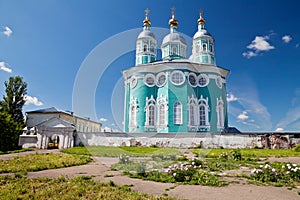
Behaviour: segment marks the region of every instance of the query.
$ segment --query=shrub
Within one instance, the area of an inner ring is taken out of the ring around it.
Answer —
[[[137,166],[136,173],[141,176],[145,176],[146,174],[146,167],[145,163],[141,163],[141,164]]]
[[[219,155],[219,159],[228,160],[229,159],[229,155],[228,152],[224,152]]]
[[[294,149],[294,151],[299,152],[300,152],[300,144],[298,144]]]
[[[234,160],[238,161],[242,160],[242,155],[240,149],[236,149],[232,151],[232,156]]]
[[[130,156],[124,155],[120,155],[119,158],[119,163],[122,164],[128,164],[130,162],[129,157]]]

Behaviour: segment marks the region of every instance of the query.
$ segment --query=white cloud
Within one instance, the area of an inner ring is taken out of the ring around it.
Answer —
[[[297,48],[298,48],[300,44],[298,43],[294,46]]]
[[[12,73],[12,69],[11,69],[6,66],[7,64],[6,63],[2,61],[1,63],[0,61],[0,69],[6,72],[11,73]]]
[[[268,51],[275,48],[274,46],[270,45],[271,44],[267,41],[269,38],[269,36],[263,36],[265,37],[260,36],[256,36],[255,38],[250,45],[247,46],[247,48],[252,50],[259,51]]]
[[[105,118],[100,118],[100,120],[99,118],[100,122],[105,122],[109,120]]]
[[[247,111],[244,111],[237,116],[238,119],[243,121],[249,118],[250,117],[246,114],[248,114]]]
[[[227,102],[231,102],[239,100],[236,98],[238,97],[235,97],[232,93],[228,93],[230,94],[227,94]]]
[[[284,42],[285,43],[289,43],[292,39],[293,38],[289,35],[286,35],[282,37],[282,39]]]
[[[284,129],[279,127],[278,128],[277,127],[275,131],[277,132],[281,132],[285,130]]]
[[[242,55],[247,58],[249,58],[257,56],[258,54],[252,51],[246,51],[248,52],[243,52]]]
[[[6,25],[4,28],[3,34],[7,36],[8,37],[14,32],[8,27]]]
[[[25,98],[26,101],[25,104],[26,105],[32,104],[36,106],[42,106],[43,104],[43,102],[39,101],[37,97],[34,97],[26,95]]]
[[[255,39],[246,47],[251,50],[246,52],[245,53],[244,51],[242,55],[247,58],[255,57],[255,56],[259,55],[259,52],[272,50],[276,48],[270,44],[267,40],[269,40],[270,37],[268,36],[256,36]]]

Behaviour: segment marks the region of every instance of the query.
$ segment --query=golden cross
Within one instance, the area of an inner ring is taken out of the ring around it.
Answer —
[[[202,9],[200,7],[200,18],[202,18]]]
[[[148,15],[150,11],[147,7],[145,11],[146,15],[146,18],[148,18]]]
[[[172,16],[174,16],[175,9],[174,5],[171,9],[172,11]]]

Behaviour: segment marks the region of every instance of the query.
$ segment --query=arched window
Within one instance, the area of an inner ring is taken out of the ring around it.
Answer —
[[[216,109],[217,115],[217,126],[220,130],[220,128],[224,128],[224,123],[225,119],[224,114],[224,104],[222,99],[220,96],[220,100],[218,97],[217,100],[217,105]]]
[[[193,104],[192,103],[189,107],[189,125],[191,126],[195,126],[196,125],[195,120],[195,105]]]
[[[205,44],[202,45],[202,50],[205,51],[207,51],[207,45]]]
[[[206,124],[206,118],[205,107],[203,104],[199,106],[199,125],[201,126],[205,126]]]
[[[132,127],[136,126],[136,106],[131,106],[130,111],[130,127]]]
[[[203,98],[202,94],[200,98],[198,101],[199,102],[198,105],[198,121],[199,119],[198,123],[200,128],[209,128],[209,111],[208,98]]]
[[[146,114],[145,127],[152,128],[156,125],[156,102],[153,96],[151,94],[150,100],[147,96],[146,99],[146,105],[144,111],[145,109]]]
[[[144,53],[145,52],[148,51],[148,46],[145,44],[143,48]]]
[[[188,97],[188,106],[189,116],[189,120],[188,125],[192,127],[195,126],[197,126],[197,109],[198,101],[196,97],[195,98],[193,94],[192,93],[192,97]]]
[[[165,117],[165,105],[163,104],[162,103],[159,107],[159,125],[165,125],[165,120],[166,122]]]
[[[129,114],[129,128],[136,128],[137,126],[137,122],[136,118],[137,118],[138,107],[138,103],[137,98],[135,98],[131,97],[130,101]]]
[[[155,106],[154,105],[150,105],[149,108],[149,113],[148,118],[149,116],[148,122],[149,120],[149,126],[154,126],[155,125],[154,121],[155,123]]]
[[[159,129],[161,129],[167,127],[168,123],[167,113],[168,107],[168,101],[166,97],[161,94],[157,99],[157,103],[158,115],[157,113],[158,118],[157,123],[159,127]]]
[[[179,102],[175,102],[174,105],[174,124],[182,124],[182,104]]]

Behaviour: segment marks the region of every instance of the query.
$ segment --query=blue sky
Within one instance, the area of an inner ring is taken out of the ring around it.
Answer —
[[[0,81],[2,85],[0,95],[4,94],[3,82],[11,76],[21,75],[28,84],[28,104],[24,107],[25,111],[54,106],[66,110],[76,110],[81,115],[96,118],[101,121],[104,125],[115,129],[122,124],[122,76],[121,71],[134,65],[134,52],[128,52],[113,60],[109,66],[101,66],[101,61],[107,58],[106,52],[99,56],[99,67],[104,69],[92,95],[95,101],[94,105],[81,105],[83,111],[86,106],[93,107],[96,113],[90,113],[75,109],[73,102],[76,78],[81,72],[80,70],[90,53],[106,41],[113,42],[111,46],[104,50],[108,53],[116,52],[120,45],[131,44],[133,49],[135,44],[134,36],[124,43],[112,41],[116,35],[123,32],[141,28],[145,9],[149,7],[152,27],[167,28],[172,6],[176,7],[175,15],[179,22],[179,31],[192,38],[197,29],[197,20],[199,16],[199,8],[202,8],[207,28],[215,39],[215,46],[217,65],[232,70],[227,80],[227,88],[229,104],[229,126],[235,126],[243,131],[300,131],[300,31],[300,2],[296,0],[277,1],[269,0],[262,1],[230,0],[225,1],[217,0],[170,0],[160,1],[154,0],[142,1],[134,0],[122,1],[45,0],[41,1],[35,0],[0,0]],[[86,88],[90,87],[88,82],[93,71],[86,74]]]

